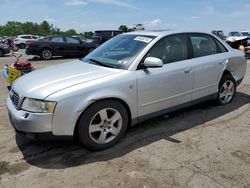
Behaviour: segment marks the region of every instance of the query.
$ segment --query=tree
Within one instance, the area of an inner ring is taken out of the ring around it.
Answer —
[[[47,21],[43,21],[40,25],[39,34],[42,35],[46,35],[53,34],[51,31],[53,27],[53,25],[50,25]]]
[[[123,32],[127,32],[128,31],[128,27],[125,25],[121,25],[119,28],[119,30]]]
[[[64,34],[68,36],[77,35],[77,32],[73,29],[69,29],[71,30],[67,30]]]
[[[91,39],[93,36],[93,32],[91,31],[87,32],[84,32],[84,37],[88,39]]]

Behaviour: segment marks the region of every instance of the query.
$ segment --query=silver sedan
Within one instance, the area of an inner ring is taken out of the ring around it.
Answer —
[[[246,59],[241,51],[233,49],[217,37],[210,34],[201,32],[167,31],[151,32],[147,31],[122,34],[106,42],[81,60],[49,67],[44,69],[37,70],[18,79],[14,83],[7,99],[7,105],[11,122],[14,128],[19,131],[31,134],[50,132],[54,135],[76,135],[84,146],[93,150],[104,149],[113,145],[125,134],[127,127],[157,116],[207,100],[216,100],[218,104],[224,105],[232,101],[237,87],[243,79],[246,69]]]

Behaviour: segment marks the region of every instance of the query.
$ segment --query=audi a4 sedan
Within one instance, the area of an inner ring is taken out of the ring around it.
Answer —
[[[178,109],[199,103],[205,100],[214,100],[219,104],[224,105],[229,103],[233,100],[237,87],[243,79],[246,69],[246,58],[241,51],[233,49],[220,39],[211,34],[202,32],[168,31],[137,31],[116,36],[99,47],[82,59],[34,71],[16,80],[13,85],[8,95],[7,104],[10,120],[15,129],[26,134],[49,133],[56,135],[73,135],[78,137],[83,146],[92,150],[99,150],[107,148],[115,144],[125,133],[128,127],[153,117],[162,115]]]

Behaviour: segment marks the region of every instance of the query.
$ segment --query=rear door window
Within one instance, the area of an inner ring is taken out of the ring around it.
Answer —
[[[52,37],[51,40],[51,42],[57,42],[61,43],[65,42],[63,38],[64,37]]]
[[[214,40],[211,36],[204,34],[190,34],[190,37],[193,49],[193,54],[194,58],[199,57],[206,56],[214,54],[217,54],[217,46]]]
[[[67,43],[70,43],[79,44],[79,40],[75,39],[76,38],[66,37]]]

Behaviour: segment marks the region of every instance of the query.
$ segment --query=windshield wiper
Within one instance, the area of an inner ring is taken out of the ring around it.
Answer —
[[[115,68],[113,66],[109,65],[106,64],[97,60],[90,58],[89,60],[97,64],[98,65],[111,68]]]

